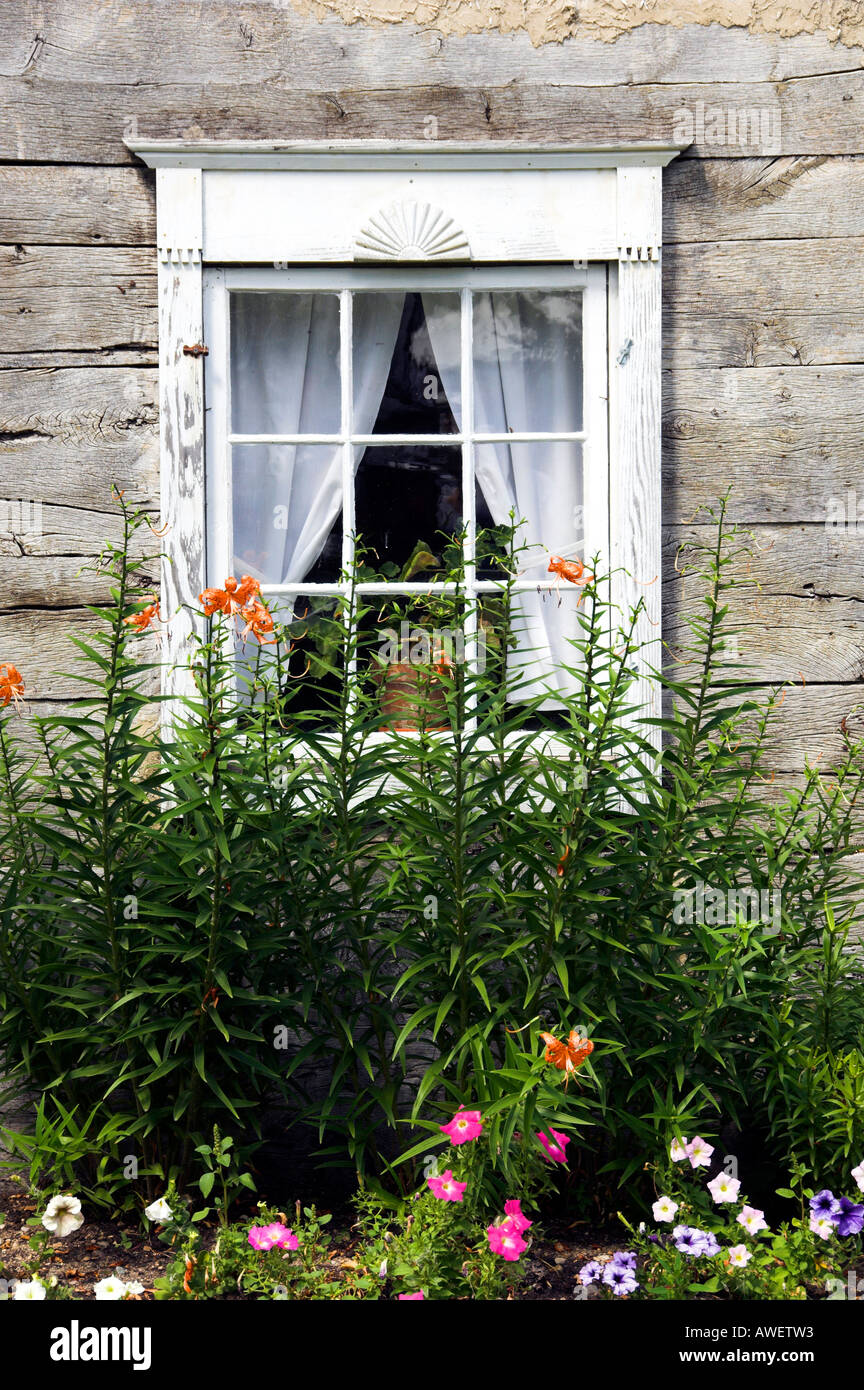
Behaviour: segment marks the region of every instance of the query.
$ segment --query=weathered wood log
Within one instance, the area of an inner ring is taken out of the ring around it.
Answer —
[[[859,106],[863,82],[859,71],[801,78],[778,83],[694,84],[588,85],[578,72],[529,84],[510,81],[502,86],[502,71],[466,69],[460,85],[436,85],[433,79],[407,89],[341,87],[336,67],[330,91],[308,90],[282,78],[256,86],[218,78],[194,87],[174,81],[113,87],[93,82],[17,77],[0,79],[0,159],[24,161],[54,160],[108,164],[134,162],[123,142],[124,137],[211,139],[329,140],[333,139],[424,139],[432,120],[437,139],[554,143],[607,144],[673,140],[682,129],[680,113],[715,112],[729,127],[719,143],[697,142],[689,153],[747,157],[758,155],[858,154],[862,147]],[[775,138],[739,144],[733,124],[750,112],[765,113]]]
[[[324,14],[319,20],[269,0],[246,0],[241,16],[232,0],[175,0],[160,6],[149,0],[125,0],[121,7],[103,0],[54,0],[50,8],[26,2],[10,8],[4,22],[5,71],[47,80],[93,82],[123,88],[133,84],[190,83],[193,58],[196,83],[219,82],[253,85],[281,80],[316,91],[367,85],[372,75],[381,86],[422,85],[433,74],[435,82],[456,86],[511,78],[515,72],[523,82],[578,79],[588,85],[616,85],[624,72],[631,83],[714,83],[719,71],[735,82],[772,82],[859,69],[860,53],[818,32],[787,37],[735,27],[688,25],[678,28],[645,23],[637,12],[633,28],[612,43],[598,42],[593,31],[575,24],[567,42],[535,47],[526,33],[501,34],[493,28],[494,13],[490,6],[488,28],[480,34],[447,34],[434,25],[411,23],[346,24],[337,14]]]
[[[152,173],[143,168],[77,166],[7,165],[0,168],[0,243],[98,245],[156,245],[155,204]]]
[[[6,370],[0,377],[0,493],[7,504],[16,500],[42,503],[43,544],[24,543],[25,553],[57,553],[63,546],[72,553],[85,553],[62,539],[67,533],[74,536],[83,524],[88,538],[94,530],[85,520],[73,520],[74,510],[104,514],[112,513],[111,485],[121,488],[131,505],[158,505],[158,411],[157,372],[153,369],[101,368]],[[103,514],[98,523],[107,535],[108,520]],[[0,516],[0,533],[10,534]]]
[[[664,172],[664,240],[666,244],[710,241],[861,236],[864,232],[864,158],[820,155],[730,159],[720,150],[716,158],[674,160]]]
[[[12,662],[23,675],[27,699],[36,701],[49,700],[70,701],[82,695],[82,685],[72,674],[76,665],[76,649],[70,638],[85,639],[99,628],[98,620],[85,608],[71,609],[19,608],[11,612],[0,612],[0,660]],[[151,632],[132,639],[137,645],[137,651],[145,661],[158,660],[156,638]]]
[[[711,367],[859,363],[864,361],[864,322],[856,304],[864,274],[864,237],[852,238],[691,244],[670,247],[664,254],[664,366],[672,371],[688,367]]]
[[[150,250],[61,246],[0,246],[0,273],[5,291],[0,303],[0,345],[2,353],[55,352],[62,350],[91,353],[108,352],[121,346],[127,352],[152,352],[156,344],[156,254]]]
[[[864,429],[864,366],[841,366],[717,370],[665,369],[663,375],[663,483],[664,519],[668,522],[687,522],[700,506],[711,506],[728,486],[731,490],[729,514],[743,521],[817,522],[835,514],[841,499],[845,507],[847,490],[861,487],[861,440]]]
[[[20,245],[0,247],[0,274],[5,288],[0,304],[0,348],[3,354],[55,351],[107,352],[122,347],[125,351],[152,352],[156,345],[156,255],[149,249],[133,249],[44,246],[29,248]]]

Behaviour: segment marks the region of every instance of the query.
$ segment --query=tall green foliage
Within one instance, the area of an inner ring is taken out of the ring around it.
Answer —
[[[94,611],[97,632],[78,646],[83,699],[69,715],[34,718],[43,756],[31,767],[16,748],[20,714],[0,712],[3,805],[0,899],[0,1043],[8,1085],[45,1093],[43,1112],[86,1114],[100,1179],[121,1193],[130,1155],[145,1183],[158,1173],[187,1178],[214,1123],[242,1125],[252,1146],[268,1107],[280,1106],[288,1122],[310,1125],[327,1158],[399,1177],[394,1159],[458,1104],[480,1103],[493,1119],[501,1164],[515,1136],[551,1126],[579,1134],[583,1164],[626,1179],[659,1134],[756,1112],[782,1148],[801,1149],[777,1020],[795,1019],[830,988],[811,964],[824,939],[826,899],[843,922],[851,914],[853,886],[843,867],[862,776],[861,747],[851,743],[828,785],[811,769],[801,790],[764,804],[769,735],[781,691],[761,702],[727,660],[729,593],[736,583],[745,543],[720,508],[713,544],[690,555],[706,595],[672,674],[660,675],[668,705],[652,729],[634,705],[634,616],[613,613],[601,579],[586,588],[572,658],[572,690],[551,714],[517,674],[513,582],[507,573],[478,619],[495,635],[479,673],[458,658],[430,665],[415,689],[421,716],[384,730],[373,643],[389,615],[350,582],[335,613],[319,613],[315,667],[298,676],[289,648],[296,621],[270,646],[248,640],[238,667],[236,622],[216,613],[190,659],[194,688],[165,722],[130,618],[143,602],[144,562],[131,559],[129,540],[142,519],[124,510],[125,543],[102,557],[112,599]],[[596,1050],[565,1089],[551,1067],[538,1074],[539,1030],[560,1034],[578,1025],[590,1033]],[[456,564],[433,615],[456,631],[472,616]],[[822,1143],[852,1143],[829,1117],[814,1122]],[[772,910],[760,920],[742,907],[749,893]],[[847,978],[847,996],[860,1001],[860,981]],[[861,1094],[850,1100],[860,1125]]]

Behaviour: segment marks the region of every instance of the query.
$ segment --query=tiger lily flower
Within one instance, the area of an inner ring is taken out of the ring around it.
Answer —
[[[233,575],[226,578],[223,589],[209,588],[201,592],[199,599],[205,611],[205,616],[211,616],[217,612],[221,612],[228,616],[238,613],[260,594],[260,583],[251,576],[243,575],[239,581]]]
[[[594,1050],[594,1043],[589,1039],[581,1036],[576,1029],[572,1029],[566,1041],[560,1040],[550,1033],[541,1032],[540,1037],[546,1043],[545,1060],[557,1069],[565,1071],[565,1087],[569,1082],[569,1078]]]
[[[139,612],[123,620],[125,625],[133,628],[138,632],[143,632],[150,626],[154,619],[158,620],[160,616],[160,607],[159,602],[154,602]]]
[[[24,682],[19,672],[15,666],[9,663],[0,663],[0,702],[4,707],[13,701],[18,705],[24,690]]]
[[[251,630],[261,645],[275,643],[275,637],[268,635],[273,633],[274,623],[272,616],[260,598],[254,598],[241,609],[242,616],[246,621],[246,625],[241,634],[244,641]]]

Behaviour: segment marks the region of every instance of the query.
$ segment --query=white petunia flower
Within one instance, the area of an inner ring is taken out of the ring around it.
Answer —
[[[743,1243],[728,1248],[728,1262],[732,1267],[741,1268],[745,1268],[752,1254]]]
[[[724,1172],[722,1172],[706,1185],[715,1203],[733,1202],[737,1199],[741,1184],[740,1180]]]
[[[46,1297],[46,1287],[38,1278],[31,1281],[16,1281],[13,1296],[13,1301],[43,1301]]]
[[[153,1222],[164,1223],[172,1219],[173,1213],[167,1201],[163,1198],[159,1198],[148,1206],[144,1212],[144,1216],[149,1220]]]
[[[79,1199],[70,1195],[63,1194],[51,1198],[42,1217],[42,1223],[45,1228],[57,1236],[64,1238],[79,1228],[83,1223],[84,1219],[81,1213],[81,1203]]]
[[[92,1286],[97,1301],[118,1301],[123,1298],[127,1290],[124,1281],[115,1276],[108,1276]]]
[[[709,1166],[711,1156],[714,1151],[713,1147],[697,1135],[686,1147],[686,1154],[693,1168],[700,1166]]]
[[[829,1239],[836,1231],[836,1225],[825,1215],[820,1216],[815,1214],[811,1214],[809,1226],[810,1231],[824,1239]]]
[[[675,1163],[684,1160],[687,1156],[687,1141],[681,1137],[673,1139],[670,1148],[670,1157]]]
[[[851,1174],[856,1183],[857,1187],[864,1193],[864,1160],[859,1165],[851,1170]]]
[[[661,1196],[653,1205],[653,1212],[655,1220],[660,1221],[669,1221],[673,1220],[679,1205],[670,1198],[666,1196]]]
[[[144,1285],[137,1281],[128,1281],[125,1286],[125,1296],[141,1296],[145,1291]]]

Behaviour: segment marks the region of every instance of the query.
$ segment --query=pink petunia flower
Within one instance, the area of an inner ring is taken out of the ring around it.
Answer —
[[[454,1179],[452,1170],[447,1170],[440,1176],[430,1176],[427,1180],[427,1184],[436,1198],[447,1201],[460,1202],[464,1201],[464,1193],[467,1187],[467,1182],[460,1182]]]
[[[514,1229],[520,1234],[530,1228],[533,1224],[524,1214],[521,1209],[520,1199],[511,1199],[505,1202],[505,1213]]]
[[[713,1147],[697,1135],[685,1147],[685,1151],[693,1168],[700,1166],[709,1166],[711,1157],[714,1151]]]
[[[411,1293],[398,1294],[398,1301],[412,1301],[425,1300],[425,1293],[421,1290]]]
[[[490,1248],[492,1252],[500,1255],[504,1260],[512,1262],[518,1260],[523,1252],[528,1248],[520,1232],[513,1224],[511,1217],[506,1217],[501,1223],[491,1225],[487,1229],[487,1235]]]
[[[548,1135],[544,1132],[538,1132],[536,1136],[540,1142],[548,1159],[554,1162],[566,1163],[565,1147],[570,1141],[570,1137],[551,1128]]]
[[[466,1111],[461,1105],[454,1117],[447,1125],[438,1126],[441,1131],[448,1135],[453,1145],[458,1145],[476,1139],[482,1132],[482,1120],[480,1112],[476,1110]]]
[[[688,1141],[682,1137],[677,1137],[673,1139],[670,1148],[670,1157],[673,1162],[678,1162],[682,1161],[688,1156],[687,1151]]]
[[[275,1248],[290,1250],[296,1250],[299,1244],[298,1239],[292,1231],[280,1223],[276,1222],[263,1227],[252,1227],[249,1232],[248,1239],[250,1245],[256,1250],[265,1251]]]

